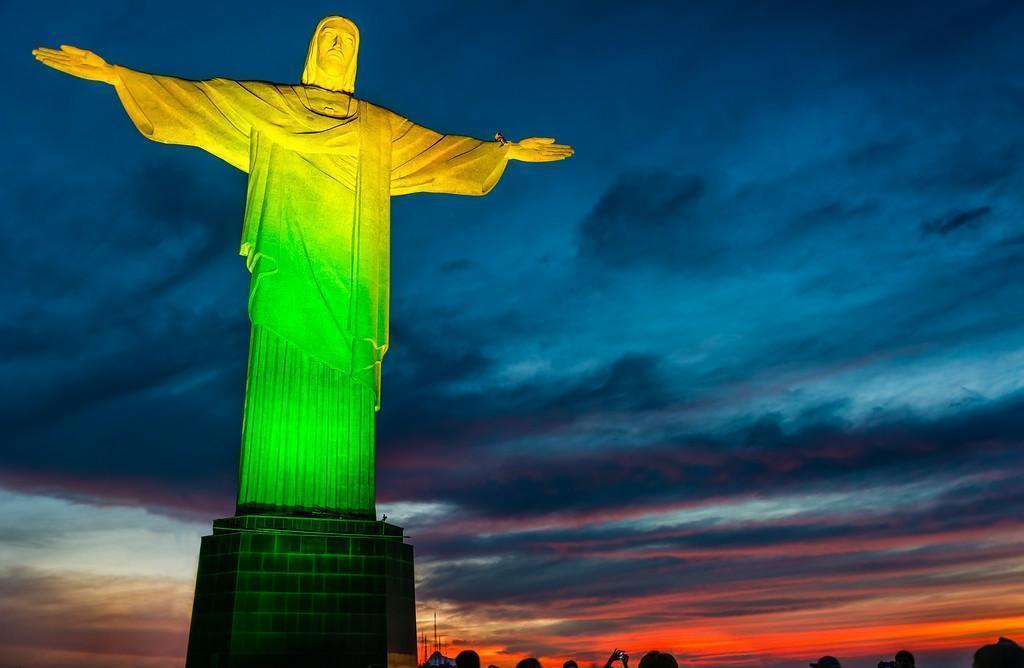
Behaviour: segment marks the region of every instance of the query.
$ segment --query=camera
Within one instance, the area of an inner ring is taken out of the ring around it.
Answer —
[[[879,661],[877,667],[878,668],[897,668],[897,665],[895,661]]]

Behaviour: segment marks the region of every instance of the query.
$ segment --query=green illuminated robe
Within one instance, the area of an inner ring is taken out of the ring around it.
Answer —
[[[436,133],[385,109],[342,93],[331,93],[329,112],[310,99],[322,99],[325,91],[311,87],[218,79],[196,81],[146,74],[119,67],[118,96],[138,130],[152,141],[200,147],[249,174],[241,248],[251,274],[249,309],[252,327],[244,412],[237,513],[315,513],[375,517],[374,468],[374,410],[379,408],[381,362],[388,346],[389,238],[390,196],[419,192],[483,195],[499,180],[507,160],[507,149],[498,143]]]

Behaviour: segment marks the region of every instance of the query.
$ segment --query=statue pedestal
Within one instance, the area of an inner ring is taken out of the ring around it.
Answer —
[[[380,521],[280,516],[244,515],[214,521],[212,534],[202,538],[186,665],[190,668],[359,668],[376,665],[391,668],[413,668],[417,660],[412,546],[404,542],[402,528]]]

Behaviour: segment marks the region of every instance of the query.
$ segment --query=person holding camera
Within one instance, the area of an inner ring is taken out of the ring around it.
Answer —
[[[665,652],[654,651],[650,651],[642,657],[637,668],[679,668],[674,656]],[[613,668],[616,661],[621,661],[623,668],[629,668],[628,664],[629,656],[623,650],[615,648],[609,657],[604,668]]]

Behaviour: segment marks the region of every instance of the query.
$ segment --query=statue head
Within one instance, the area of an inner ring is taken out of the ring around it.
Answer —
[[[348,19],[337,16],[329,16],[320,21],[312,37],[301,79],[302,84],[349,93],[353,93],[356,73],[359,42],[359,32],[354,23]]]

